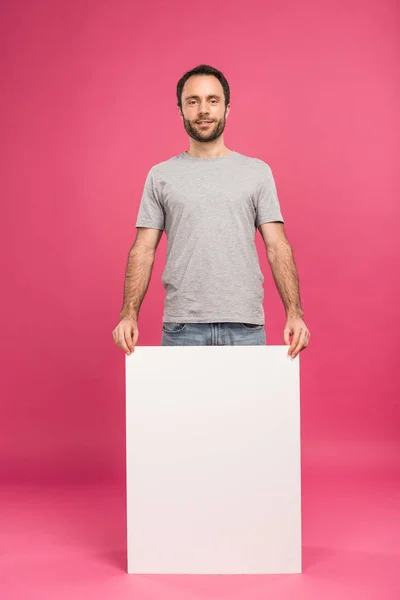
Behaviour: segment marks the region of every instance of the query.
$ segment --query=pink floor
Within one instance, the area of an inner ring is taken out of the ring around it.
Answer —
[[[212,599],[259,600],[263,599],[324,600],[400,600],[400,481],[392,476],[340,476],[326,473],[303,478],[303,573],[299,575],[209,575],[130,575],[126,573],[125,491],[123,487],[91,486],[1,486],[0,491],[0,600],[54,600],[75,599],[191,600]]]

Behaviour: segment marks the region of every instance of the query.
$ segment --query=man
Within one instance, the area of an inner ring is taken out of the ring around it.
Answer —
[[[138,338],[138,316],[141,303],[148,288],[156,250],[164,229],[168,238],[167,260],[162,279],[166,292],[162,331],[162,345],[265,345],[262,274],[254,241],[258,227],[264,242],[273,276],[285,308],[287,319],[284,331],[284,343],[290,346],[288,353],[293,359],[309,344],[310,334],[304,321],[299,294],[298,278],[291,246],[285,235],[282,216],[271,169],[264,161],[228,149],[224,143],[223,134],[230,109],[230,88],[222,72],[208,65],[200,65],[184,75],[177,84],[178,110],[190,139],[190,149],[152,167],[147,175],[136,224],[137,236],[129,255],[126,273],[124,300],[119,322],[113,333],[115,344],[129,355],[135,348]]]

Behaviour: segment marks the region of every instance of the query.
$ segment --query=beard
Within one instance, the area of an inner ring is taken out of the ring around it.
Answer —
[[[199,142],[210,142],[214,141],[219,138],[222,134],[225,128],[226,122],[226,118],[224,113],[223,119],[217,120],[213,120],[208,129],[202,129],[197,122],[192,123],[189,119],[183,119],[185,129],[189,136],[193,139]]]

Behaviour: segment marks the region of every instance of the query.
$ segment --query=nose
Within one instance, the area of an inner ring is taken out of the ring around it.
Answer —
[[[207,106],[207,101],[208,100],[205,99],[201,100],[199,106],[198,117],[199,119],[203,118],[207,119],[209,115],[208,104]]]

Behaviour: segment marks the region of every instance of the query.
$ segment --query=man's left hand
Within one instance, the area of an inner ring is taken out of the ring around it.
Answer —
[[[311,335],[304,321],[301,317],[288,316],[284,332],[284,341],[285,345],[291,345],[288,351],[288,355],[294,358],[303,350],[308,346],[310,337]],[[292,342],[290,342],[290,336],[293,335]]]

